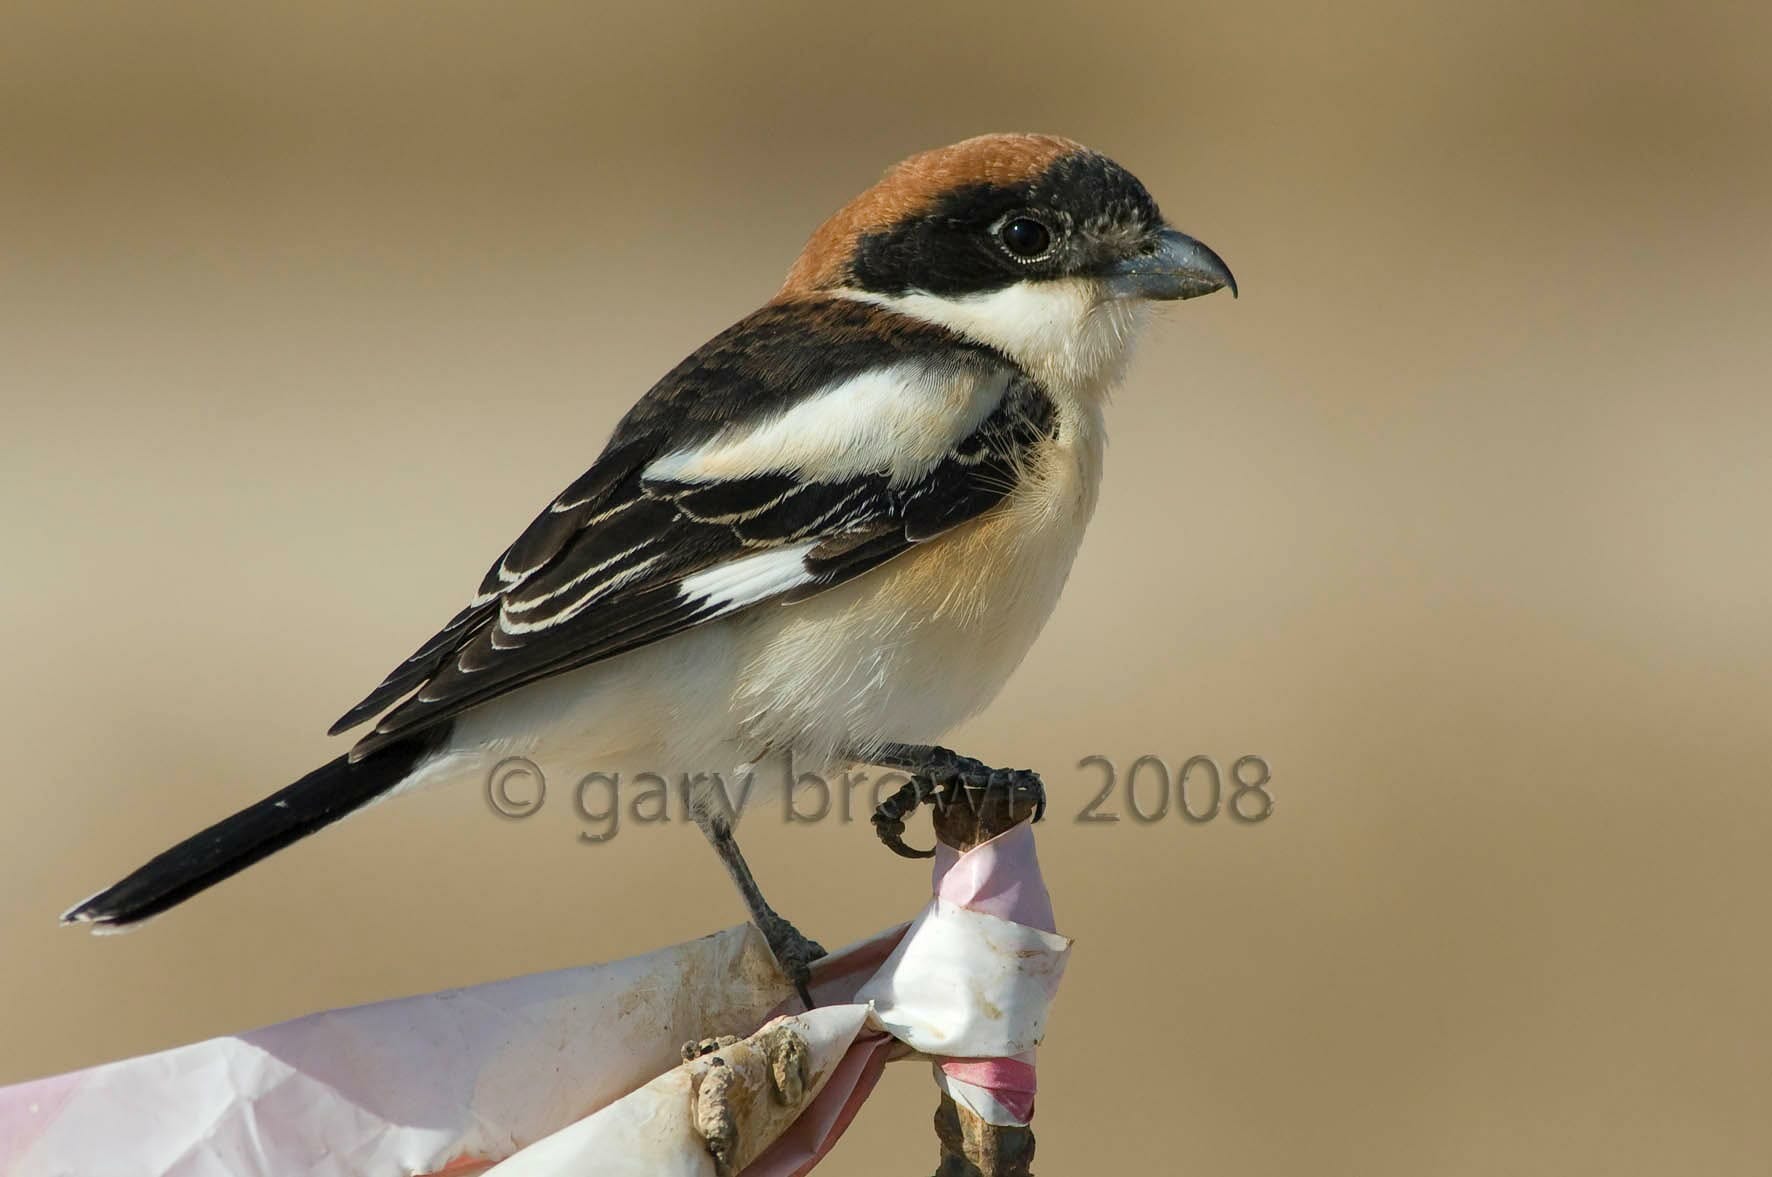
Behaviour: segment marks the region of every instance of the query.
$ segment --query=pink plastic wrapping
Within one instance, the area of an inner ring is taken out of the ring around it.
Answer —
[[[661,1131],[661,1110],[676,1116],[686,1087],[678,1049],[684,1041],[728,1034],[746,1036],[798,1006],[755,932],[746,925],[632,959],[322,1013],[263,1029],[0,1089],[0,1173],[8,1177],[405,1177],[483,1173],[527,1177],[587,1171],[713,1175],[713,1162],[691,1127]],[[916,1051],[936,1058],[942,1086],[992,1123],[1027,1122],[1034,1100],[1033,1055],[1070,946],[1059,936],[1025,824],[964,855],[938,853],[933,900],[918,919],[821,960],[812,987],[820,1007],[793,1022],[818,1059],[808,1105],[745,1172],[751,1177],[787,1177],[808,1172],[828,1153],[868,1096],[888,1058]]]

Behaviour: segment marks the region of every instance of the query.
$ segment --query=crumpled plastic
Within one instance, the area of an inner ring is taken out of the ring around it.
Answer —
[[[944,1091],[988,1123],[1003,1125],[1030,1123],[1036,1090],[1034,1048],[1045,1033],[1045,1018],[1068,960],[1070,942],[1056,934],[1053,907],[1039,868],[1030,825],[1022,824],[962,854],[939,842],[934,867],[934,901],[914,923],[892,958],[856,997],[873,1003],[888,1030],[917,1051],[937,1057],[937,1081]]]
[[[807,1045],[806,1082],[798,1115],[763,1117],[770,1141],[754,1141],[746,1177],[796,1177],[811,1170],[841,1136],[890,1058],[914,1052],[934,1057],[942,1088],[991,1123],[1025,1123],[1033,1112],[1034,1056],[1070,947],[1057,935],[1027,824],[963,854],[937,852],[933,901],[916,920],[826,957],[815,968],[812,989],[818,1008],[803,1013],[756,931],[747,924],[639,957],[313,1015],[271,1027],[0,1089],[0,1175],[7,1177],[414,1177],[418,1175],[540,1177],[586,1172],[714,1176],[714,1161],[695,1125],[692,1097],[712,1061],[682,1061],[682,1044],[787,1024]]]

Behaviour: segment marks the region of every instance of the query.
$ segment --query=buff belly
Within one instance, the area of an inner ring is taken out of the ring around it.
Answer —
[[[1053,445],[1039,455],[1017,493],[999,509],[915,549],[866,576],[792,607],[760,610],[745,620],[747,659],[735,693],[739,730],[757,747],[793,746],[801,757],[840,763],[846,752],[882,741],[930,742],[990,702],[1028,651],[1055,606],[1092,510],[1096,480],[1092,454]]]
[[[1093,508],[1101,453],[1092,431],[1071,427],[1072,444],[1049,443],[1033,460],[1018,489],[1001,507],[835,589],[790,605],[763,605],[633,652],[536,683],[461,716],[443,753],[416,775],[413,785],[484,775],[503,758],[521,755],[534,761],[552,779],[577,779],[592,771],[630,777],[646,771],[671,779],[737,779],[755,765],[754,802],[766,799],[796,772],[834,772],[851,762],[850,752],[884,741],[931,742],[990,702],[1028,651],[1055,606]]]

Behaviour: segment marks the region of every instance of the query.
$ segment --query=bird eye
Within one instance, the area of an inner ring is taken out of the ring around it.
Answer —
[[[1046,253],[1051,245],[1051,234],[1047,227],[1039,221],[1030,217],[1020,216],[1009,220],[999,228],[998,235],[1003,247],[1012,255],[1021,260],[1032,260]]]

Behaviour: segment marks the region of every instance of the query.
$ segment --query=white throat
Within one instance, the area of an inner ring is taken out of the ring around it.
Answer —
[[[933,323],[1003,351],[1029,371],[1053,394],[1096,403],[1119,381],[1144,317],[1142,300],[1113,298],[1096,280],[1073,278],[1061,280],[1018,283],[994,292],[948,297],[917,291],[895,296],[847,289],[838,293]]]

